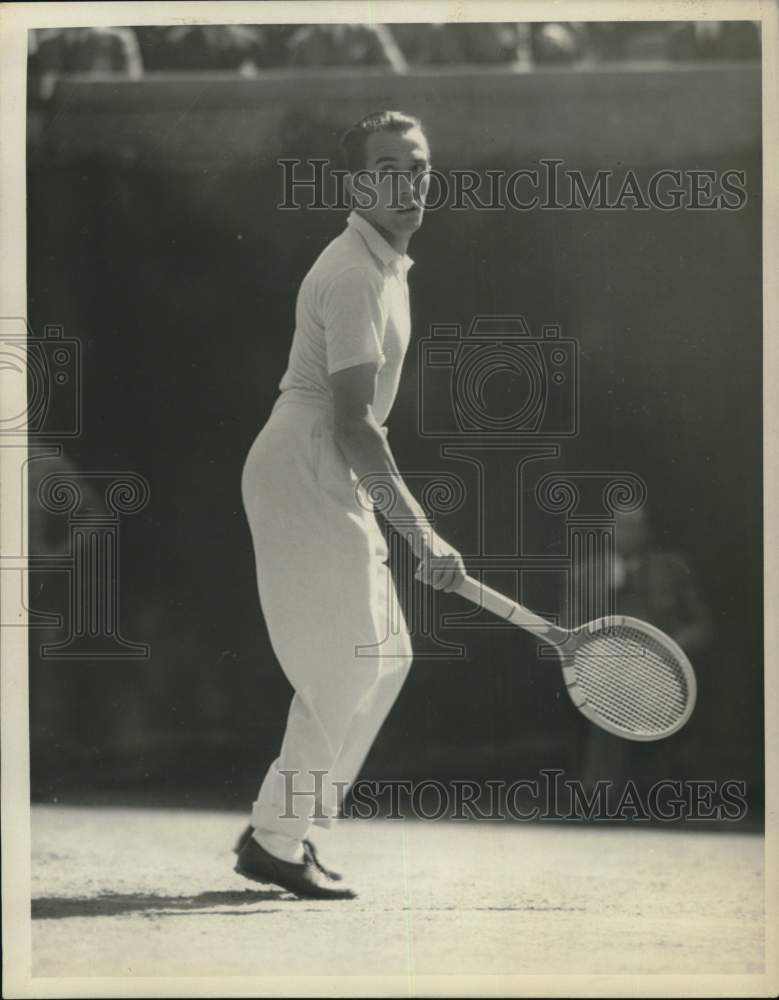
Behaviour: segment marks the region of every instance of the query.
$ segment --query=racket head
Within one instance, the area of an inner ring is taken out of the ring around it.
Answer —
[[[629,616],[608,616],[593,621],[571,633],[572,644],[562,653],[564,678],[569,695],[576,706],[589,720],[606,731],[626,739],[645,742],[667,738],[682,728],[691,716],[697,697],[697,684],[694,670],[687,656],[677,643],[655,626]]]

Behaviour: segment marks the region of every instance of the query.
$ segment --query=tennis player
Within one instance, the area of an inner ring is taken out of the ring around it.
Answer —
[[[419,561],[418,577],[437,589],[454,590],[466,576],[460,554],[438,537],[400,475],[384,427],[396,395],[410,332],[407,247],[422,221],[430,167],[430,149],[419,120],[397,111],[372,114],[349,129],[342,140],[353,207],[344,231],[326,247],[302,282],[296,303],[296,324],[288,363],[271,416],[250,449],[242,475],[242,495],[253,541],[261,605],[274,650],[295,691],[280,752],[269,768],[253,806],[251,823],[238,842],[236,871],[254,881],[274,884],[303,897],[353,898],[356,893],[320,863],[308,833],[313,823],[327,825],[335,818],[346,787],[353,783],[409,671],[413,654],[405,621],[391,631],[388,610],[399,607],[386,559],[388,551],[361,479],[377,473],[393,487],[396,499],[387,518],[406,534]],[[365,647],[377,647],[379,655],[365,656]]]

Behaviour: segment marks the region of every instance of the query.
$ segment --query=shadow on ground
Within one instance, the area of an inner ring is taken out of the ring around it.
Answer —
[[[104,894],[94,897],[39,897],[32,900],[32,919],[57,919],[77,917],[97,917],[116,916],[137,913],[147,913],[157,915],[175,915],[183,912],[212,911],[218,907],[237,905],[243,906],[277,900],[287,902],[297,901],[282,890],[256,890],[210,891],[191,896],[166,896],[154,894]],[[246,909],[231,911],[236,914],[245,915]],[[219,915],[228,915],[230,911],[219,909]],[[271,913],[277,911],[263,908],[262,913]]]

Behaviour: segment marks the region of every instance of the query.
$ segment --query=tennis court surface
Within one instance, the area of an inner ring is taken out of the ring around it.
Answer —
[[[347,821],[317,840],[325,863],[345,871],[361,896],[355,901],[328,903],[296,900],[271,887],[255,886],[233,873],[231,847],[244,819],[235,813],[176,810],[62,807],[32,807],[33,976],[195,976],[360,975],[657,973],[760,974],[763,970],[763,838],[755,834],[584,826],[477,822]]]

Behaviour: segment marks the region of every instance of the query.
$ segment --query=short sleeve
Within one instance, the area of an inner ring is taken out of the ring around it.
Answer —
[[[325,292],[323,314],[326,346],[328,375],[363,363],[376,362],[380,368],[386,360],[382,349],[385,324],[385,317],[382,306],[382,284],[379,276],[364,268],[351,268],[336,277]]]

